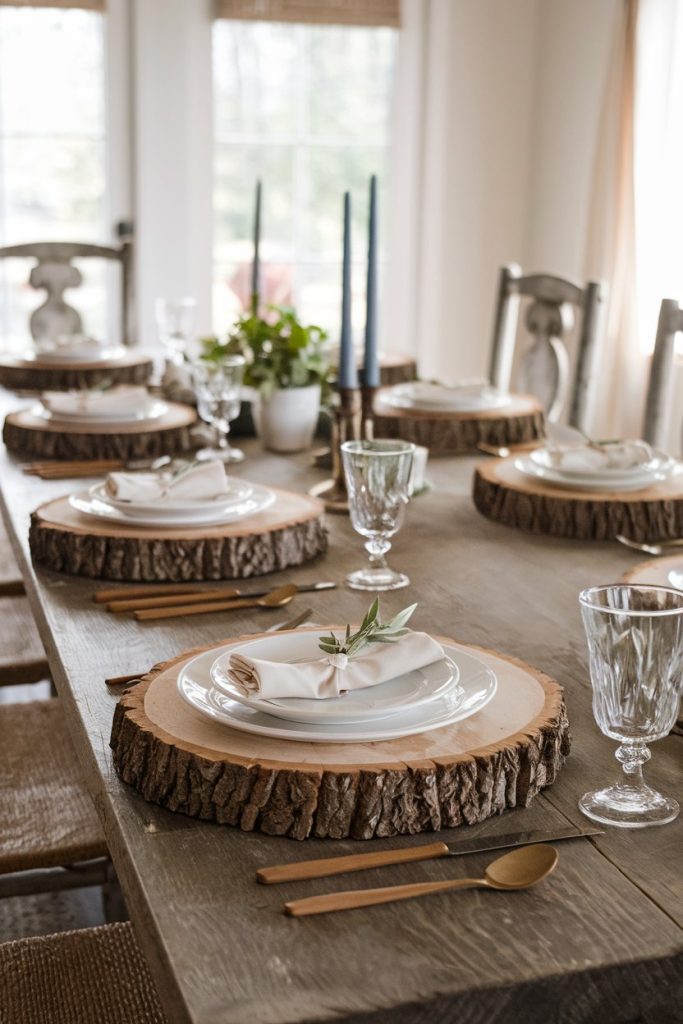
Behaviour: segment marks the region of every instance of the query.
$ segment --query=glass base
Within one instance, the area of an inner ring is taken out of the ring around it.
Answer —
[[[385,567],[383,568],[366,568],[358,570],[348,575],[346,579],[349,586],[353,589],[368,591],[385,591],[401,589],[409,585],[410,581],[407,575],[393,571]]]
[[[241,450],[230,447],[225,449],[215,448],[204,448],[195,453],[195,459],[198,461],[219,460],[228,463],[235,463],[242,462],[246,456]]]
[[[578,803],[579,809],[590,819],[599,823],[625,828],[640,828],[666,824],[674,820],[679,814],[679,804],[675,799],[667,797],[646,785],[632,786],[621,782],[602,790],[583,794]]]

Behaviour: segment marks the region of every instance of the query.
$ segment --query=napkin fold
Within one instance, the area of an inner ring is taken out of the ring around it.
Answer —
[[[603,445],[598,448],[586,445],[572,446],[548,446],[547,449],[553,468],[570,472],[584,472],[591,473],[609,469],[629,470],[648,465],[654,458],[653,450],[646,442],[637,440],[615,442]]]
[[[52,413],[59,415],[87,415],[107,417],[112,415],[121,416],[126,413],[133,415],[145,412],[149,402],[149,396],[145,386],[123,385],[105,390],[87,389],[63,392],[49,391],[42,393],[41,404]]]
[[[128,501],[141,503],[158,501],[167,498],[197,500],[209,500],[228,492],[228,480],[223,463],[219,460],[213,459],[194,464],[176,476],[168,472],[113,472],[108,475],[105,482],[105,490],[110,496],[122,501]]]
[[[335,663],[337,656],[326,656],[298,663],[277,662],[256,658],[237,652],[230,656],[228,674],[230,679],[246,697],[257,697],[264,700],[289,697],[319,699],[338,697],[342,692],[375,686],[410,671],[421,668],[445,657],[443,649],[432,637],[422,632],[410,632],[392,644],[379,643],[370,645],[361,653],[347,662],[346,668],[337,667]]]

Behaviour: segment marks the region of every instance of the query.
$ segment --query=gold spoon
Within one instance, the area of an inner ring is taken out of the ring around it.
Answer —
[[[149,620],[167,618],[178,616],[186,616],[233,609],[253,607],[270,608],[276,608],[284,606],[291,602],[298,591],[296,584],[289,584],[274,590],[260,598],[246,597],[218,602],[214,601],[201,604],[197,604],[140,610],[134,613],[137,620]]]
[[[537,844],[515,850],[491,862],[486,868],[484,877],[433,882],[415,883],[371,889],[333,893],[296,900],[285,903],[285,913],[291,916],[302,916],[349,909],[408,899],[443,891],[476,887],[483,887],[501,890],[525,889],[539,882],[554,870],[558,860],[558,853],[551,845]]]

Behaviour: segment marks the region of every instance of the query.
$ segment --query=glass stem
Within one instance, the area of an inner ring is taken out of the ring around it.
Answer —
[[[373,567],[388,568],[386,560],[386,555],[391,547],[390,543],[385,537],[370,538],[365,543],[365,547],[369,555],[370,562]]]
[[[651,754],[647,746],[643,743],[625,743],[617,748],[615,756],[620,763],[627,778],[627,785],[636,788],[642,788],[646,785],[644,781],[642,767],[650,758]]]

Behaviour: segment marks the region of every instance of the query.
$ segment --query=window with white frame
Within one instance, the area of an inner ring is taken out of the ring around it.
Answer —
[[[1,5],[0,10],[0,246],[39,241],[109,241],[109,226],[106,222],[104,16],[96,11]],[[29,260],[0,260],[0,326],[4,340],[28,338],[28,316],[42,300],[28,284]],[[105,268],[91,259],[81,265],[84,281],[73,301],[83,316],[85,329],[96,338],[106,336]]]
[[[353,257],[354,325],[360,328],[364,322],[365,270],[369,176],[378,174],[381,236],[387,237],[390,132],[397,31],[387,27],[349,27],[221,20],[213,28],[215,159],[214,212],[214,324],[222,332],[249,303],[255,183],[262,180],[261,291],[264,303],[294,304],[302,317],[337,333],[340,313],[340,274],[343,191],[351,190],[353,202]]]

